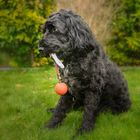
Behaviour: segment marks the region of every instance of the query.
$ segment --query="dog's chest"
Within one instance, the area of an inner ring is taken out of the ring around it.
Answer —
[[[72,64],[71,66],[70,64],[68,65],[63,69],[65,70],[61,70],[60,74],[61,72],[61,75],[62,81],[66,83],[69,87],[69,89],[71,93],[80,91],[81,90],[84,88],[85,88],[86,84],[83,83],[83,78],[86,77],[86,73],[85,75],[83,71],[80,66],[81,65]]]

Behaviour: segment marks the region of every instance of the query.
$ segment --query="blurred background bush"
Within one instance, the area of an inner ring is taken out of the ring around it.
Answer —
[[[15,66],[13,67],[19,66],[37,66],[42,65],[42,62],[47,62],[47,59],[46,61],[42,61],[41,60],[41,64],[37,64],[33,61],[40,62],[40,60],[38,60],[36,56],[38,52],[37,49],[38,40],[41,35],[40,31],[39,30],[40,27],[44,22],[47,16],[54,10],[55,6],[55,2],[52,0],[0,0],[0,60],[1,66]]]
[[[120,65],[140,65],[140,42],[139,38],[140,34],[140,0],[135,0],[131,1],[125,0],[85,0],[87,1],[79,0],[0,0],[0,67],[17,67],[34,66],[32,67],[40,66],[51,63],[50,59],[46,58],[39,58],[37,49],[38,41],[41,36],[40,27],[44,22],[50,13],[51,14],[53,12],[63,8],[72,9],[83,17],[89,25],[96,36],[98,41],[101,43],[104,49],[113,60]]]
[[[112,35],[109,42],[108,52],[111,58],[119,64],[122,65],[140,65],[140,0],[135,0],[131,1],[127,0],[120,0],[120,2],[118,6],[120,7],[117,12],[114,16],[112,20]]]

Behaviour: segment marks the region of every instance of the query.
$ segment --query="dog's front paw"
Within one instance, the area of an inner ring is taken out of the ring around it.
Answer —
[[[50,113],[54,113],[55,109],[56,108],[47,108],[47,112]]]
[[[56,123],[50,122],[49,123],[45,123],[44,126],[44,128],[52,129],[57,127],[58,125]]]
[[[84,133],[85,131],[85,129],[83,128],[79,128],[76,133],[76,135],[80,135]]]
[[[93,127],[82,127],[78,129],[76,134],[79,135],[81,135],[85,133],[90,132],[93,130]]]
[[[48,129],[56,128],[61,125],[61,122],[57,120],[50,120],[49,122],[44,124],[44,128],[50,128]]]

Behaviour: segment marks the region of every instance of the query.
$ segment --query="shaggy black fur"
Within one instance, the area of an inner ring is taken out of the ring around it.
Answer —
[[[66,113],[73,109],[83,106],[84,110],[83,119],[81,126],[78,132],[89,131],[93,129],[96,117],[99,112],[105,108],[109,108],[114,113],[120,113],[126,111],[130,108],[131,103],[128,90],[127,83],[119,69],[115,64],[111,62],[104,52],[101,46],[97,42],[89,27],[88,26],[79,15],[77,15],[71,11],[65,10],[61,10],[56,13],[51,15],[48,19],[43,28],[44,33],[44,37],[40,42],[40,47],[44,49],[45,54],[56,53],[59,58],[63,59],[63,63],[65,68],[60,70],[61,77],[63,82],[67,84],[69,88],[69,92],[65,95],[61,97],[53,113],[53,115],[49,122],[46,125],[47,128],[53,128],[57,126],[62,123],[63,119],[66,117]]]

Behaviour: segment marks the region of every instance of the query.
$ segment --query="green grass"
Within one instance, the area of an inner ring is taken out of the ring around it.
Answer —
[[[51,116],[51,113],[47,113],[46,109],[55,106],[59,97],[59,96],[55,94],[53,88],[57,81],[57,80],[54,68],[49,67],[45,69],[29,69],[6,71],[0,71],[0,140],[69,140],[75,133],[81,122],[82,118],[82,113],[77,111],[69,113],[62,126],[57,129],[51,130],[43,129],[44,122],[48,121]],[[123,71],[128,81],[130,91],[133,104],[131,109],[126,113],[118,115],[113,115],[109,112],[101,114],[98,118],[95,127],[94,131],[89,133],[82,136],[77,137],[77,140],[140,140],[140,67],[130,67],[128,68],[123,68]]]

